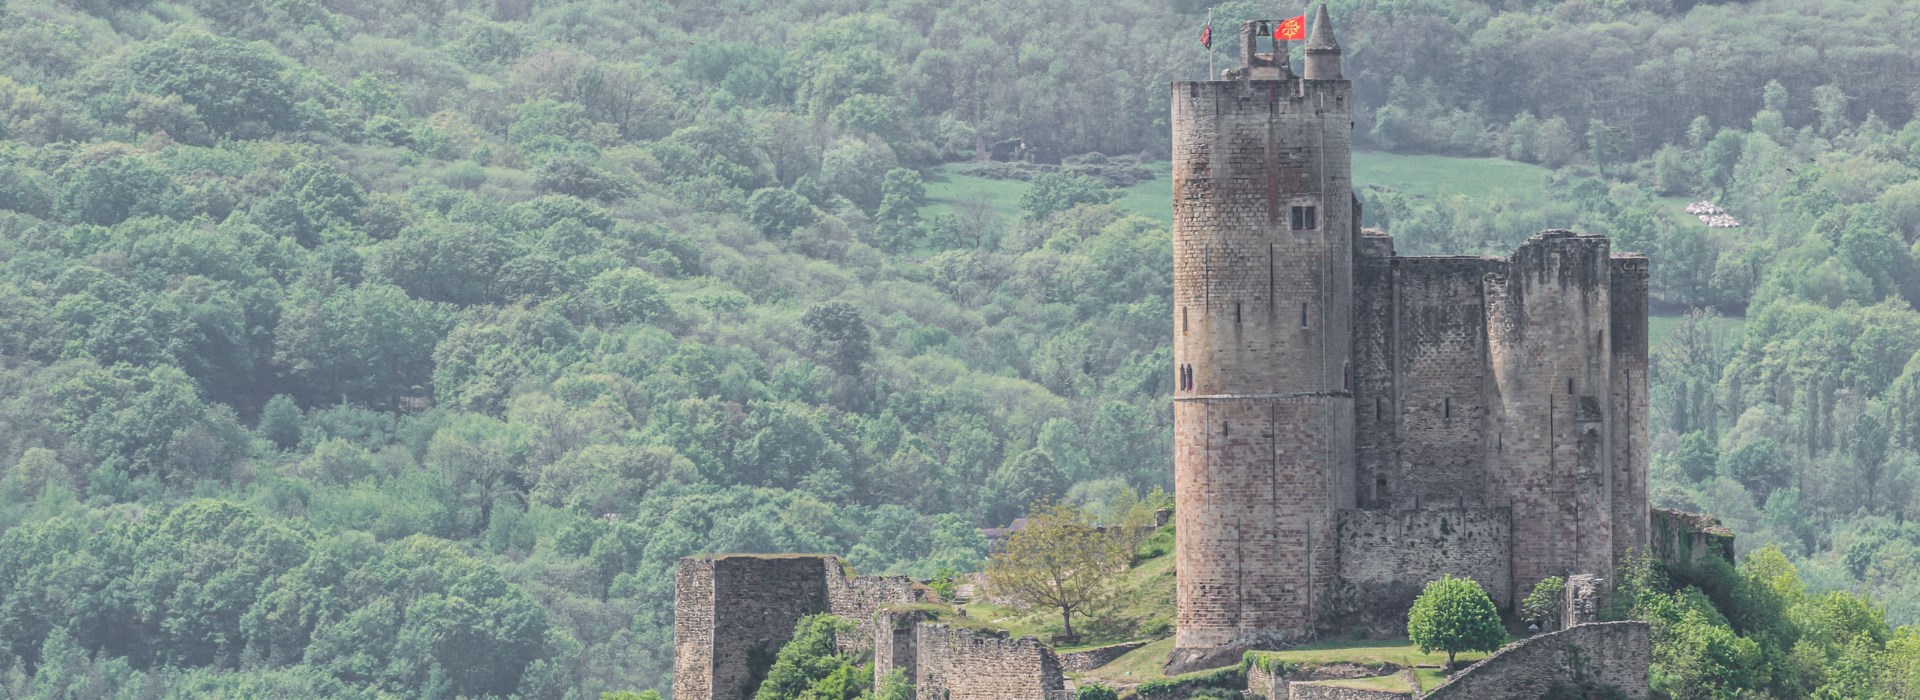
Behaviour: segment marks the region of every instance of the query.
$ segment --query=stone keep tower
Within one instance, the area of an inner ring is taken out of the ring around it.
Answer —
[[[1351,88],[1340,76],[1339,51],[1324,5],[1315,16],[1306,76],[1293,73],[1284,43],[1264,53],[1274,22],[1248,21],[1240,32],[1242,66],[1227,70],[1220,79],[1174,83],[1172,106],[1174,225],[1175,466],[1178,567],[1176,657],[1309,638],[1334,584],[1337,566],[1334,532],[1338,511],[1355,507],[1351,365],[1353,278],[1359,232],[1350,176]]]

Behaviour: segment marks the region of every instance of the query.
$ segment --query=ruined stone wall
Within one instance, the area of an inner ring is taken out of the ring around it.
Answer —
[[[1313,633],[1316,607],[1333,581],[1329,537],[1335,509],[1353,506],[1353,407],[1349,382],[1354,248],[1359,233],[1353,217],[1349,156],[1351,97],[1347,82],[1286,80],[1180,82],[1173,86],[1174,291],[1175,459],[1178,576],[1177,648],[1193,650],[1303,638]],[[1313,207],[1314,225],[1294,227],[1294,207]]]
[[[920,610],[884,610],[874,615],[873,660],[875,671],[874,677],[876,689],[888,674],[895,670],[901,670],[910,682],[917,678],[916,653],[916,626],[933,618],[932,613]]]
[[[1666,509],[1652,509],[1650,520],[1650,549],[1652,558],[1670,567],[1690,566],[1707,557],[1718,557],[1730,564],[1735,563],[1734,534],[1709,515],[1688,513]]]
[[[738,554],[682,558],[676,577],[674,698],[730,700],[747,696],[757,686],[781,646],[790,640],[800,617],[831,612],[856,623],[856,630],[837,639],[841,651],[856,654],[870,649],[878,633],[875,614],[890,605],[916,602],[916,590],[910,579],[898,576],[849,578],[848,570],[836,556]]]
[[[1536,636],[1511,644],[1460,672],[1425,695],[1428,700],[1537,700],[1557,683],[1591,682],[1615,687],[1636,700],[1649,697],[1649,669],[1651,662],[1651,644],[1647,622],[1628,621],[1587,624]]]
[[[1290,694],[1284,700],[1407,700],[1412,697],[1412,693],[1406,692],[1352,688],[1314,683],[1294,683],[1289,686]]]
[[[1512,505],[1514,597],[1518,597],[1543,577],[1586,571],[1611,580],[1613,568],[1612,452],[1607,414],[1612,402],[1610,354],[1604,350],[1611,318],[1609,244],[1605,237],[1550,230],[1534,236],[1515,252],[1503,270],[1485,277],[1493,417],[1489,473],[1489,501]]]
[[[1059,697],[1065,686],[1065,676],[1052,650],[1031,636],[1011,639],[935,623],[921,623],[915,626],[916,697],[920,700],[1052,700]]]
[[[1634,553],[1647,554],[1650,545],[1648,485],[1650,448],[1649,383],[1649,319],[1648,290],[1649,262],[1643,254],[1615,254],[1610,260],[1610,323],[1608,343],[1611,352],[1612,408],[1610,413],[1614,476],[1611,495],[1613,510],[1613,551],[1616,562]]]
[[[1345,510],[1340,513],[1338,535],[1340,585],[1334,614],[1341,617],[1339,627],[1362,626],[1403,634],[1406,612],[1426,584],[1446,574],[1478,581],[1500,608],[1510,610],[1513,603],[1510,565],[1511,535],[1510,513],[1504,508],[1435,508],[1419,510]]]
[[[829,558],[822,573],[827,584],[828,600],[828,611],[855,623],[855,633],[840,636],[837,641],[841,651],[849,653],[866,651],[875,638],[879,612],[889,606],[918,602],[924,589],[918,588],[910,578],[905,576],[871,576],[849,577],[841,562],[836,558]]]
[[[713,572],[714,558],[691,557],[680,560],[677,567],[674,623],[675,645],[673,683],[673,693],[675,698],[713,698],[712,685],[714,630]]]
[[[759,683],[780,647],[789,639],[799,618],[828,611],[827,578],[822,574],[829,567],[838,572],[838,560],[827,556],[726,555],[682,558],[676,578],[674,698],[681,700],[701,699],[736,700],[747,696]]]

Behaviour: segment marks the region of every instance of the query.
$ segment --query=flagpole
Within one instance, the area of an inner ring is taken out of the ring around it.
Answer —
[[[1212,80],[1216,79],[1216,74],[1214,68],[1214,51],[1212,47],[1214,42],[1211,39],[1211,17],[1213,12],[1210,7],[1208,17],[1205,26],[1209,34],[1206,47],[1208,52],[1208,70],[1205,80]]]

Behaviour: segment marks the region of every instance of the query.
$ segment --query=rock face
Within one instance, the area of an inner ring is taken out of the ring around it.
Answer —
[[[1329,18],[1315,13],[1319,65],[1300,77],[1265,53],[1227,79],[1173,84],[1175,470],[1177,539],[1176,671],[1204,666],[1241,650],[1293,643],[1330,628],[1393,627],[1423,583],[1444,574],[1474,578],[1506,609],[1544,577],[1586,573],[1611,582],[1616,559],[1648,550],[1647,465],[1647,259],[1614,252],[1606,237],[1546,230],[1504,258],[1398,256],[1388,235],[1363,228],[1350,174],[1351,85],[1340,77]]]

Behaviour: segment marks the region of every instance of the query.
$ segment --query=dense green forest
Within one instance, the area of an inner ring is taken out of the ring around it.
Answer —
[[[873,0],[678,3],[532,0],[0,0],[0,690],[10,697],[589,697],[664,685],[669,665],[675,560],[702,551],[841,551],[862,571],[975,570],[985,551],[975,527],[998,524],[1051,495],[1100,509],[1170,481],[1170,253],[1166,223],[1110,204],[1132,158],[1150,162],[1168,147],[1166,82],[1204,73],[1197,27],[1271,12],[1271,3]],[[1760,558],[1739,575],[1705,572],[1668,598],[1649,582],[1636,615],[1667,616],[1659,671],[1688,697],[1898,697],[1919,672],[1910,624],[1920,622],[1920,249],[1920,88],[1919,7],[1896,0],[1713,3],[1682,0],[1336,0],[1332,5],[1359,98],[1356,143],[1375,151],[1511,158],[1555,169],[1542,197],[1436,196],[1369,188],[1366,213],[1411,252],[1501,252],[1543,227],[1598,231],[1654,256],[1656,304],[1670,313],[1656,356],[1656,504],[1720,514]],[[1036,179],[1014,213],[926,208],[932,166],[978,159],[1011,140],[1082,165]],[[1698,604],[1752,598],[1761,581],[1788,613],[1750,620]],[[1746,224],[1712,230],[1672,211],[1705,196]]]

